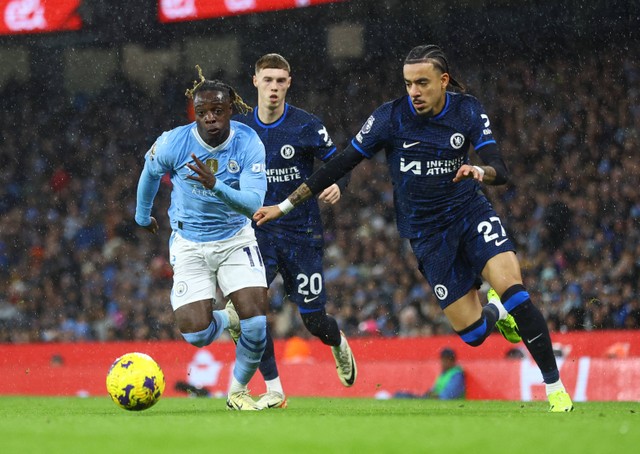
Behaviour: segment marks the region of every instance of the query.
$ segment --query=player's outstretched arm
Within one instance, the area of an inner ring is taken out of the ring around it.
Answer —
[[[313,194],[306,183],[302,183],[296,190],[287,197],[284,201],[277,205],[260,207],[253,215],[253,219],[258,226],[262,225],[272,220],[280,218],[295,208],[295,206],[303,202],[312,197]]]

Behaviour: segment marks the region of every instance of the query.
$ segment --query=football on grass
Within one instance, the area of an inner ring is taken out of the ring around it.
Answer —
[[[153,358],[146,354],[137,352],[132,352],[117,358],[111,366],[107,375],[106,384],[109,395],[118,406],[126,410],[137,411],[144,410],[154,405],[160,398],[165,388],[165,380],[163,372]]]

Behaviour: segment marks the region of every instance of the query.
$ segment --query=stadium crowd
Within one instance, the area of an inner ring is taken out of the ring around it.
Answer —
[[[168,263],[166,235],[153,236],[135,226],[133,219],[138,178],[146,151],[161,132],[186,122],[184,90],[191,85],[191,67],[181,77],[167,74],[160,96],[149,95],[119,74],[99,95],[70,95],[54,89],[44,92],[32,82],[9,82],[0,89],[0,271],[0,342],[12,343],[57,341],[179,339],[169,301],[172,271]],[[489,111],[493,131],[513,175],[508,185],[485,190],[515,241],[528,290],[545,315],[552,330],[640,329],[640,169],[637,157],[640,146],[640,48],[553,56],[532,63],[527,55],[504,62],[451,61],[460,79]],[[348,336],[425,336],[451,332],[430,288],[419,273],[404,263],[414,260],[407,242],[399,238],[395,225],[391,187],[380,155],[358,167],[342,200],[336,206],[323,206],[326,242],[325,269],[330,303],[326,306]],[[404,94],[399,64],[373,60],[319,71],[317,65],[295,64],[292,102],[321,116],[339,148],[346,144],[378,104]],[[271,321],[275,338],[304,333],[296,308],[286,301],[277,280],[270,292],[274,309]],[[156,199],[156,212],[167,212],[170,188],[166,182]],[[246,74],[223,75],[235,87],[246,86]],[[166,214],[158,216],[161,229],[169,230]],[[248,88],[240,93],[249,102],[252,92]]]

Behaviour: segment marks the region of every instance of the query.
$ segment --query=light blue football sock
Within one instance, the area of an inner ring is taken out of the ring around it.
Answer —
[[[233,372],[234,377],[243,385],[248,384],[258,368],[266,345],[266,316],[262,315],[240,320],[241,331],[241,335],[236,346],[236,360]]]
[[[196,347],[203,347],[210,344],[221,335],[225,327],[229,325],[228,316],[226,319],[226,323],[224,318],[226,314],[222,315],[218,313],[223,311],[214,311],[212,314],[213,318],[209,326],[205,329],[201,331],[190,333],[181,333],[185,340]]]

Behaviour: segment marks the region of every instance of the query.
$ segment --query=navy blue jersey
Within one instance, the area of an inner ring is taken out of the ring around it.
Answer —
[[[268,187],[264,205],[276,205],[282,201],[313,173],[315,159],[328,160],[336,149],[325,127],[317,117],[303,110],[285,103],[285,109],[281,118],[272,124],[264,124],[259,120],[257,109],[247,115],[234,115],[234,120],[247,124],[257,132],[266,149],[266,169]],[[289,232],[310,235],[318,240],[322,239],[322,226],[320,213],[316,198],[311,198],[287,215],[277,220],[256,228],[277,233]]]
[[[436,117],[418,116],[408,96],[383,104],[369,118],[351,143],[358,150],[369,158],[384,147],[394,190],[394,200],[398,228],[401,236],[407,238],[417,238],[433,232],[434,225],[443,231],[457,221],[467,208],[470,201],[480,189],[479,183],[472,179],[465,179],[457,183],[452,181],[461,165],[469,162],[470,144],[477,150],[486,145],[495,142],[489,124],[489,118],[479,101],[474,96],[448,92],[443,110]]]
[[[301,314],[321,310],[326,303],[326,293],[324,288],[322,220],[316,198],[311,198],[280,219],[255,228],[257,238],[265,264],[268,286],[279,272],[282,276],[287,296],[298,306]],[[264,205],[276,205],[282,201],[312,174],[316,158],[325,161],[333,155],[336,149],[325,127],[317,117],[301,109],[285,103],[285,109],[281,118],[269,125],[260,122],[256,108],[251,114],[233,117],[238,121],[243,122],[255,130],[265,146],[266,154],[267,193]]]

